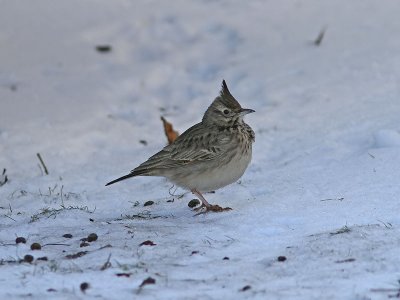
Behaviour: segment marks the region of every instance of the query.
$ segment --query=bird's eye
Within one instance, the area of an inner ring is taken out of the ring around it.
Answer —
[[[229,110],[226,109],[222,112],[226,115],[229,114]]]

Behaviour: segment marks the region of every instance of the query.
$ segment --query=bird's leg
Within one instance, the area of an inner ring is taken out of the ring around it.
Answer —
[[[193,195],[194,194],[199,198],[202,203],[201,207],[206,207],[206,208],[211,206],[208,202],[198,190],[194,189],[192,191]]]
[[[220,212],[230,210],[232,209],[229,207],[223,208],[218,205],[212,205],[207,202],[207,201],[199,191],[195,189],[191,190],[191,192],[197,196],[200,200],[202,203],[200,207],[195,209],[197,211],[205,209],[201,212],[196,215],[204,213],[211,211],[214,212]]]

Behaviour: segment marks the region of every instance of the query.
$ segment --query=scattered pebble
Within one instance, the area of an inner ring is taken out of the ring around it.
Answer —
[[[198,254],[200,252],[198,251],[192,251],[191,255]]]
[[[80,247],[85,247],[90,246],[90,244],[86,242],[82,242],[80,245]]]
[[[98,237],[96,233],[92,233],[88,235],[87,240],[88,242],[92,242],[97,240],[98,238]]]
[[[227,257],[224,257],[223,260],[229,260],[231,258]]]
[[[200,201],[197,199],[193,199],[189,201],[188,206],[188,207],[193,208],[199,205],[200,205]]]
[[[72,238],[73,237],[72,234],[64,234],[63,237],[66,238]]]
[[[24,243],[25,244],[26,243],[26,239],[23,237],[17,237],[15,241],[17,243],[15,244]]]
[[[146,146],[148,144],[146,140],[140,140],[139,142],[142,144]]]
[[[146,202],[145,201],[144,206],[149,206],[154,204],[154,201],[150,201],[152,200]]]
[[[30,247],[32,251],[33,250],[41,250],[42,247],[41,246],[39,243],[32,243]]]
[[[33,260],[34,259],[32,255],[26,254],[28,255],[25,255],[23,260],[26,262],[31,263]]]

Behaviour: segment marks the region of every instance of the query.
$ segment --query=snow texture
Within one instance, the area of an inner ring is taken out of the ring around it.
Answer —
[[[20,1],[2,0],[0,15],[0,299],[9,299],[243,299],[387,299],[400,293],[400,183],[400,2],[363,0],[231,1],[219,0],[136,1],[120,0],[77,1]],[[232,207],[233,211],[196,216],[187,205],[194,196],[159,178],[138,177],[106,188],[105,183],[128,172],[164,146],[166,142],[159,116],[165,116],[181,132],[200,120],[207,107],[218,94],[222,79],[226,80],[233,95],[246,107],[257,111],[245,118],[257,134],[252,163],[240,181],[206,196],[209,202]],[[45,175],[36,153],[41,155],[50,175]],[[319,47],[313,42],[324,28],[325,34]],[[98,235],[97,241],[83,241],[91,232]],[[42,250],[30,250],[33,242],[41,244]],[[16,243],[16,237],[25,237],[26,243]],[[150,199],[154,205],[143,206]]]

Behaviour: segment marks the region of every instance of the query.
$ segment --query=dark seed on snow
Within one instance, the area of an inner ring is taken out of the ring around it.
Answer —
[[[152,200],[146,202],[145,201],[144,206],[149,206],[154,204],[154,201],[150,201]]]
[[[17,243],[15,244],[24,243],[25,244],[26,243],[26,239],[23,237],[17,237],[15,242]]]
[[[146,278],[148,279],[143,280],[143,281],[140,286],[141,287],[146,286],[144,285],[155,284],[156,282],[156,280],[154,278],[150,277]]]
[[[106,53],[111,51],[112,49],[113,48],[109,45],[98,45],[97,47],[96,45],[96,50],[101,53]]]
[[[48,261],[48,259],[45,255],[44,257],[40,257],[36,259],[38,260],[45,261]]]
[[[148,246],[154,246],[156,245],[153,241],[149,240],[147,240],[143,242],[138,246],[145,246],[143,245]]]
[[[32,255],[27,254],[27,255],[24,256],[24,261],[30,263],[34,260],[32,259],[34,259]]]
[[[284,256],[278,256],[277,260],[280,262],[283,262],[287,260],[288,259]]]
[[[133,274],[131,273],[117,273],[116,276],[121,277],[129,277]]]
[[[84,282],[80,284],[80,288],[82,292],[84,292],[90,287],[89,283],[85,282]]]
[[[80,245],[80,247],[85,247],[90,246],[90,244],[86,242],[82,242]]]
[[[73,237],[72,234],[64,234],[63,237],[66,238],[72,238]]]
[[[201,202],[197,199],[192,199],[190,202],[189,200],[188,207],[193,208],[199,205],[200,203]]]
[[[98,238],[98,237],[96,233],[92,233],[88,235],[87,240],[88,242],[92,242],[97,240]]]
[[[32,251],[33,250],[41,250],[41,245],[38,243],[32,243],[30,247]]]
[[[252,288],[251,287],[250,285],[247,285],[243,287],[240,291],[242,291],[243,292],[248,290]]]
[[[227,257],[224,257],[223,260],[229,260],[231,258]]]

